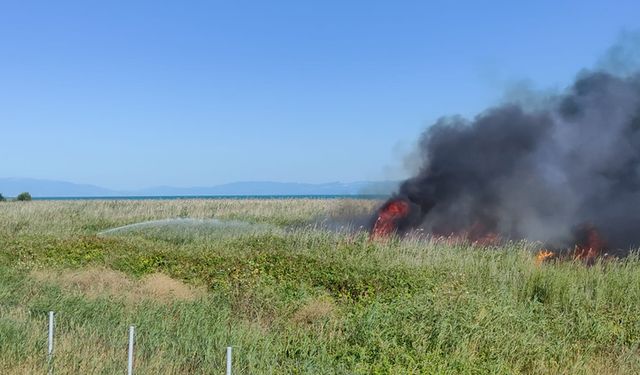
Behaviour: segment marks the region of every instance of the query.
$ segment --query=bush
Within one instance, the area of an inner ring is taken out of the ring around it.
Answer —
[[[17,201],[31,201],[32,199],[30,193],[26,192],[21,192],[16,198]]]
[[[6,199],[0,192],[0,202],[2,202],[6,201]]]

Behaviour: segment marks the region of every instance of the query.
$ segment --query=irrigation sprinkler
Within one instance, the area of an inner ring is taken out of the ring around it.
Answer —
[[[131,325],[129,328],[129,334],[128,355],[128,363],[127,374],[129,375],[133,375],[133,358],[134,344],[135,326]]]
[[[49,311],[48,318],[49,318],[48,335],[48,365],[49,369],[48,373],[51,374],[52,370],[52,366],[51,368],[52,363],[54,344],[54,311]]]
[[[232,346],[231,348],[230,346],[226,348],[226,375],[231,375],[232,373]]]

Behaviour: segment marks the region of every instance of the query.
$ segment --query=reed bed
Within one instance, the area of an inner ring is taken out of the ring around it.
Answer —
[[[125,371],[127,328],[131,323],[137,326],[136,374],[204,374],[223,373],[225,346],[234,346],[234,372],[241,374],[486,374],[640,374],[640,261],[635,253],[626,259],[601,261],[590,267],[578,262],[535,263],[532,243],[512,243],[497,247],[480,247],[421,238],[394,239],[372,242],[365,232],[343,227],[349,218],[363,218],[380,202],[364,200],[250,200],[106,201],[41,201],[0,203],[0,374],[46,373],[46,315],[49,310],[57,311],[57,341],[53,366],[56,374],[111,374]],[[259,231],[240,231],[226,234],[139,230],[102,235],[108,229],[144,221],[174,218],[237,220],[261,226]]]

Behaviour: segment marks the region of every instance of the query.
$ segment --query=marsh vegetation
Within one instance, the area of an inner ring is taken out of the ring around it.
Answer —
[[[322,220],[365,215],[380,202],[364,200],[297,200],[56,201],[7,202],[0,207],[0,374],[46,373],[46,315],[49,310],[57,311],[57,338],[54,365],[56,374],[111,374],[125,371],[127,325],[137,325],[136,374],[211,374],[223,372],[225,346],[234,345],[234,370],[240,374],[317,374],[550,373],[617,374],[640,373],[640,261],[636,255],[617,261],[601,261],[590,267],[578,262],[535,263],[533,252],[535,244],[515,243],[486,248],[421,239],[370,241],[366,232],[323,229]],[[162,228],[105,232],[115,228],[151,220],[179,219],[241,222],[247,225],[232,229],[201,225],[193,230]]]

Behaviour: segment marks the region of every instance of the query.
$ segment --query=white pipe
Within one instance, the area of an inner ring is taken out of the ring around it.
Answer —
[[[226,350],[226,375],[231,375],[232,371],[232,347],[227,347]]]
[[[49,315],[48,344],[48,361],[50,362],[52,358],[53,354],[54,344],[54,313],[53,311],[49,311]]]
[[[133,375],[133,360],[134,342],[135,328],[133,325],[129,327],[129,335],[128,356],[128,367],[127,374],[129,375]]]
[[[54,312],[49,310],[48,318],[49,316],[48,339],[48,357],[47,361],[48,367],[48,375],[51,375],[53,371],[52,362],[53,357],[54,341],[54,323],[55,325],[54,316]]]

